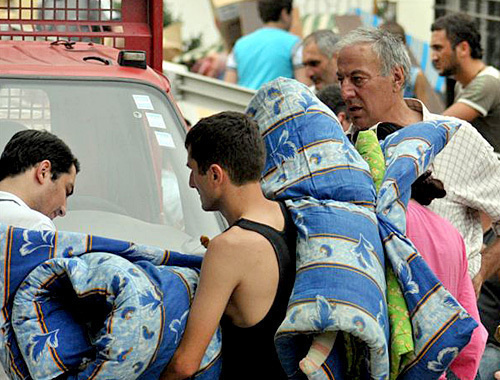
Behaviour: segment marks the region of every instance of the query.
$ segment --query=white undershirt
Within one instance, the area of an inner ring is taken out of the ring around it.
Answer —
[[[32,209],[23,201],[20,198],[13,194],[8,192],[0,191],[0,223],[17,227],[38,230],[56,230],[55,226],[51,219],[39,212]]]

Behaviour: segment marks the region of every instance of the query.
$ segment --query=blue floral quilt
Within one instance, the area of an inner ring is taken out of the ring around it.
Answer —
[[[67,379],[157,379],[175,351],[184,329],[192,296],[197,284],[201,257],[78,233],[24,230],[0,224],[0,260],[3,276],[0,286],[2,298],[0,358],[5,369],[13,379],[52,379],[62,375]],[[220,334],[216,333],[211,343],[196,378],[213,379],[218,377],[220,370]]]
[[[280,78],[263,86],[251,101],[246,113],[256,120],[266,143],[267,159],[262,181],[263,190],[268,197],[286,201],[298,230],[296,285],[290,300],[286,317],[275,336],[275,343],[282,364],[290,379],[303,378],[298,363],[306,355],[314,335],[327,331],[342,331],[346,345],[338,342],[320,369],[309,377],[315,379],[389,378],[389,332],[386,296],[385,265],[392,265],[406,297],[415,334],[416,355],[401,378],[408,379],[437,379],[468,340],[477,324],[440,284],[405,235],[405,211],[411,184],[427,167],[457,129],[459,125],[439,122],[422,123],[406,128],[386,141],[383,147],[388,167],[378,196],[367,164],[346,137],[333,113],[315,97],[307,87],[294,80]]]

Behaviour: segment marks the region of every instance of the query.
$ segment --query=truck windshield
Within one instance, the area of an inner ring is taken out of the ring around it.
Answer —
[[[163,247],[188,253],[203,251],[199,241],[200,235],[215,236],[221,229],[221,217],[213,213],[207,213],[202,210],[198,194],[188,186],[189,170],[186,166],[187,154],[184,145],[184,131],[178,115],[167,96],[156,88],[135,82],[117,81],[10,79],[3,79],[0,83],[0,153],[13,133],[23,129],[45,129],[57,135],[67,143],[81,164],[81,171],[77,176],[74,194],[68,200],[67,216],[54,220],[58,229],[88,233]]]

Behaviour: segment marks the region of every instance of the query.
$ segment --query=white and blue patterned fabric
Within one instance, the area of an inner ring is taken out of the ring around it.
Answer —
[[[386,254],[399,281],[409,310],[414,334],[415,356],[405,367],[397,379],[438,379],[441,374],[469,341],[472,331],[478,325],[465,310],[443,286],[430,269],[409,239],[405,236],[406,228],[406,209],[411,193],[411,185],[429,166],[436,154],[440,152],[459,127],[459,123],[431,121],[408,126],[389,136],[381,145],[386,161],[386,173],[378,194],[377,211],[381,236],[384,242]]]
[[[389,329],[387,310],[384,254],[379,234],[375,209],[376,194],[368,165],[348,141],[335,116],[304,86],[295,81],[280,79],[261,87],[250,104],[246,112],[256,120],[266,143],[267,157],[262,186],[267,196],[286,201],[298,230],[296,281],[286,318],[277,333],[275,342],[282,365],[289,376],[299,374],[299,361],[304,357],[310,343],[301,335],[340,330],[349,333],[366,343],[370,365],[369,371],[376,378],[382,378],[389,373],[388,341]],[[329,369],[335,374],[338,366]]]
[[[389,331],[387,311],[384,251],[392,264],[407,298],[415,334],[416,356],[402,379],[437,379],[454,357],[468,341],[476,324],[440,284],[405,236],[405,210],[411,184],[459,126],[442,123],[422,123],[388,139],[384,146],[388,167],[378,203],[368,165],[347,139],[333,113],[315,97],[307,87],[294,80],[280,78],[263,86],[252,99],[247,112],[258,124],[266,143],[267,159],[261,186],[268,197],[286,201],[298,230],[296,281],[285,319],[275,336],[275,343],[282,365],[290,378],[302,378],[298,363],[307,353],[313,335],[326,331],[343,331],[345,340],[355,344],[350,346],[359,356],[345,355],[345,346],[338,342],[321,368],[309,377],[316,379],[389,378]],[[422,147],[422,137],[430,131],[427,142],[427,150]],[[416,156],[416,162],[405,155]]]
[[[152,247],[77,233],[27,230],[0,225],[0,246],[3,280],[0,284],[2,293],[1,338],[0,360],[12,379],[51,379],[61,375],[68,379],[157,379],[172,356],[183,333],[192,297],[196,287],[202,258]],[[196,379],[215,379],[220,374],[220,332],[216,333],[208,349]]]

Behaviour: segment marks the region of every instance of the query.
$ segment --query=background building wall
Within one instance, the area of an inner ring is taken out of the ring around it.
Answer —
[[[174,16],[179,17],[183,22],[182,31],[184,40],[198,36],[201,32],[203,36],[202,42],[204,46],[208,46],[218,41],[219,35],[212,12],[210,0],[165,0],[165,6],[172,10]],[[405,29],[407,33],[423,41],[428,41],[430,38],[430,26],[434,18],[434,6],[435,0],[397,0],[397,20]],[[344,14],[355,8],[358,8],[366,12],[372,12],[373,6],[373,0],[295,0],[294,3],[299,9],[302,15],[309,13],[331,13]]]
[[[202,43],[204,46],[208,46],[218,41],[219,39],[219,33],[216,27],[211,7],[210,0],[166,0],[163,7],[167,7],[172,10],[173,15],[182,21],[182,38],[185,40],[196,37],[201,33],[202,35]]]
[[[401,24],[405,29],[406,33],[411,35],[415,38],[429,42],[431,34],[430,29],[431,25],[434,20],[434,0],[398,0],[397,5],[397,22]]]

